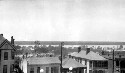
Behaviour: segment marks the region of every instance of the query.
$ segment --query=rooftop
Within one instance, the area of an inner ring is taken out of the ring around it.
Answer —
[[[78,57],[90,60],[107,60],[107,59],[92,51],[91,51],[87,54],[86,55],[86,51],[82,50],[78,53],[73,54],[70,56],[72,56]]]
[[[31,57],[33,58],[29,58],[28,61],[29,65],[35,65],[38,64],[36,65],[41,64],[47,64],[60,63],[60,61],[58,57]]]

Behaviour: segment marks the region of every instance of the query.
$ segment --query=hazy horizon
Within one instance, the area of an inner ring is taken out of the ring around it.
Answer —
[[[1,0],[0,3],[0,33],[4,34],[5,39],[6,37],[9,41],[11,36],[14,36],[16,42],[17,41],[33,41],[37,40],[42,41],[114,41],[125,42],[125,38],[124,40],[125,35],[124,30],[125,32],[125,24],[124,26],[125,20],[124,22],[125,16],[125,1],[123,0]]]

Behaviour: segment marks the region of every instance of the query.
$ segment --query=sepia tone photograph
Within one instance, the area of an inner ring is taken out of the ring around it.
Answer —
[[[125,73],[125,0],[0,0],[0,73]]]

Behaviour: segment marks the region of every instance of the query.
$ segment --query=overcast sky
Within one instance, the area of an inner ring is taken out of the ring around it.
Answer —
[[[0,3],[0,33],[3,33],[5,38],[9,40],[12,35],[13,35],[16,41],[20,40],[25,41],[29,40],[30,41],[38,40],[43,41],[125,41],[125,0],[1,0]]]

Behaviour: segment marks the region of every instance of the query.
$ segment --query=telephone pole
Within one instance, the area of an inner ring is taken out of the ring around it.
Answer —
[[[61,71],[60,69],[61,73],[62,73],[62,59],[63,55],[62,57],[62,51],[64,43],[65,42],[61,42]]]
[[[113,56],[112,54],[113,62],[113,68],[112,73],[114,73],[114,48],[113,50]]]

